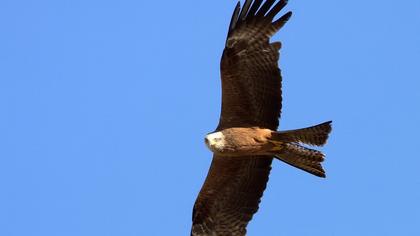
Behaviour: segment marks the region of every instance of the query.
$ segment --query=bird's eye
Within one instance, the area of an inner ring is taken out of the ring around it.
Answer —
[[[221,140],[221,138],[214,138],[214,141],[217,142]]]

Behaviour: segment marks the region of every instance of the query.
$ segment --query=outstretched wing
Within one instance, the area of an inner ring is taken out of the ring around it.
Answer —
[[[240,159],[231,159],[215,155],[212,162],[208,175],[194,206],[193,215],[193,224],[191,234],[195,236],[214,235],[245,235],[247,225],[254,213],[258,210],[258,206],[267,182],[271,167],[272,157],[258,157],[254,156],[244,157]]]
[[[236,8],[232,18],[221,62],[222,96],[222,107],[218,130],[231,127],[243,127],[256,126],[273,129],[277,129],[281,108],[281,75],[278,67],[279,51],[281,44],[280,42],[270,43],[269,38],[284,25],[291,16],[291,12],[289,12],[273,22],[275,15],[286,5],[286,1],[282,0],[278,2],[275,6],[271,8],[276,0],[268,0],[259,8],[263,1],[261,0],[255,0],[251,6],[252,0],[247,0],[242,10],[239,15],[239,4]]]
[[[284,15],[277,20],[273,21],[274,17],[286,4],[286,0],[281,0],[275,4],[276,0],[246,0],[241,11],[239,2],[233,14],[221,63],[222,85],[222,108],[220,120],[217,130],[232,127],[247,127],[256,126],[273,129],[277,129],[281,108],[281,77],[278,65],[280,42],[270,43],[269,38],[282,27],[291,16],[291,11]],[[259,202],[267,183],[272,161],[272,156],[251,156],[230,158],[214,155],[208,175],[194,206],[191,235],[245,235],[247,225],[258,208]]]

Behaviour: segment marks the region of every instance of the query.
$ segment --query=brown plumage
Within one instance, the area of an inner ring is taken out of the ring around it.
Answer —
[[[247,225],[258,208],[259,203],[267,183],[273,157],[316,176],[325,177],[325,173],[320,163],[324,160],[324,156],[321,152],[302,146],[304,144],[322,146],[326,141],[331,130],[331,121],[309,128],[287,131],[277,131],[282,104],[281,87],[281,75],[278,66],[280,42],[269,43],[270,37],[276,33],[287,21],[291,15],[290,11],[276,20],[274,18],[288,1],[264,0],[246,0],[241,11],[239,2],[236,7],[230,23],[225,47],[221,60],[222,106],[219,124],[215,132],[207,135],[205,140],[207,145],[214,154],[212,163],[204,184],[196,200],[193,211],[193,225],[191,231],[191,235],[199,236],[204,235],[245,235]]]

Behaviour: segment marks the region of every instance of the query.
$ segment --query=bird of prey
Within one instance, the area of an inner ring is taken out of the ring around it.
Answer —
[[[282,78],[278,65],[280,42],[270,42],[270,38],[288,21],[293,13],[289,12],[275,20],[275,16],[286,6],[287,0],[250,0],[246,0],[241,9],[240,2],[236,5],[228,30],[227,38],[221,61],[222,100],[220,121],[216,130],[205,137],[205,143],[213,153],[213,160],[204,184],[196,200],[193,211],[191,235],[197,236],[210,235],[245,235],[247,225],[256,212],[270,173],[272,160],[275,158],[316,176],[325,177],[325,173],[321,165],[325,155],[319,151],[308,148],[303,145],[321,146],[325,144],[331,129],[331,121],[307,128],[285,131],[277,131],[282,104],[281,87]]]

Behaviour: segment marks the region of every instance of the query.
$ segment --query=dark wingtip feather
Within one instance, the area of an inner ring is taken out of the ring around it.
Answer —
[[[253,4],[252,5],[252,6],[247,15],[246,19],[248,19],[254,17],[255,14],[261,5],[263,0],[255,0]]]
[[[272,25],[276,28],[274,29],[278,30],[283,27],[286,22],[291,18],[292,14],[292,13],[293,12],[289,11],[277,20],[272,23]]]
[[[233,13],[231,19],[229,26],[229,32],[233,30],[235,27],[238,20],[239,12],[241,8],[240,3],[240,1],[238,1],[238,3],[236,5]]]
[[[287,0],[281,0],[268,12],[269,13],[265,16],[271,20],[287,5]]]
[[[246,1],[242,7],[242,10],[239,16],[239,20],[241,20],[245,18],[247,14],[253,0],[246,0]]]
[[[269,10],[273,4],[274,4],[276,0],[266,0],[265,2],[260,9],[259,9],[257,14],[256,15],[257,17],[261,17],[265,16],[265,15]]]

